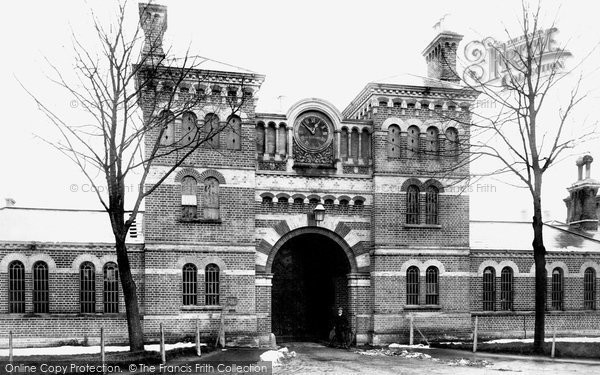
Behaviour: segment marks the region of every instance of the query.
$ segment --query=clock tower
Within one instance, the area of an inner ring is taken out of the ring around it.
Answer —
[[[334,127],[330,118],[325,114],[316,110],[310,110],[300,114],[295,120],[293,127],[294,168],[306,168],[335,169],[334,146]]]

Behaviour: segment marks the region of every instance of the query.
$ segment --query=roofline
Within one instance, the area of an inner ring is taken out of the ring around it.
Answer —
[[[545,225],[552,228],[581,237],[595,242],[600,243],[600,240],[593,237],[587,236],[578,232],[573,231],[563,228],[547,223],[542,223]]]
[[[106,213],[106,210],[96,209],[95,210],[89,209],[62,208],[55,208],[33,207],[22,207],[10,206],[0,207],[0,210],[8,209],[13,210],[27,210],[46,211],[79,212],[99,212]],[[132,210],[125,210],[124,213],[132,213]],[[138,210],[138,213],[145,213],[145,210]]]

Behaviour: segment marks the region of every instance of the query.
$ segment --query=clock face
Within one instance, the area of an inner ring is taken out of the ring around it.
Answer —
[[[310,112],[302,115],[297,119],[294,129],[295,137],[298,144],[306,150],[315,152],[325,149],[331,142],[333,138],[333,128],[328,119],[322,114],[315,112]]]

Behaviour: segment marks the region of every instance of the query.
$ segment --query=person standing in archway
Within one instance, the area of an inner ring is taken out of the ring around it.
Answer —
[[[346,315],[345,315],[342,307],[338,307],[338,313],[334,320],[334,326],[332,330],[333,335],[330,334],[330,341],[329,346],[333,346],[336,341],[339,341],[342,348],[349,348],[349,323]]]

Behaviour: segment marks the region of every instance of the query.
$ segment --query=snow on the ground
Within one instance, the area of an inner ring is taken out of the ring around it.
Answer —
[[[49,355],[47,356],[60,355],[98,354],[100,354],[100,346],[96,345],[97,346],[72,346],[24,348],[13,348],[13,355],[15,356]],[[180,348],[195,347],[195,343],[180,342],[173,344],[165,344],[165,350],[167,351]],[[105,352],[122,352],[129,351],[129,346],[105,346]],[[145,345],[145,350],[149,351],[160,352],[160,344],[151,344],[149,345]],[[8,357],[9,353],[9,349],[0,349],[0,357]],[[206,344],[201,344],[201,346],[206,346]]]
[[[270,350],[265,352],[260,355],[260,360],[267,362],[272,362],[272,366],[276,367],[281,365],[286,359],[290,359],[295,357],[296,353],[293,351],[290,352],[287,347],[285,347],[278,350]]]
[[[600,342],[600,337],[556,337],[556,342]],[[529,343],[533,343],[533,339],[496,339],[498,340],[485,341],[485,343],[496,344],[511,343],[516,342]],[[546,337],[544,342],[552,342],[552,337]]]
[[[406,345],[395,343],[393,343],[388,346],[390,349],[403,348],[423,349],[429,349],[431,348],[427,345],[420,344],[414,345]]]

